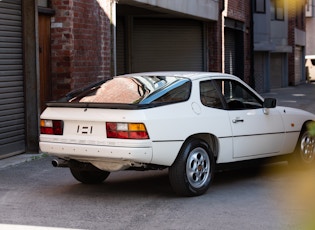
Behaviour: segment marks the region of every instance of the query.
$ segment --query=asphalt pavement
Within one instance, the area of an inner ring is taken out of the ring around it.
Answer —
[[[268,97],[277,98],[277,105],[298,108],[311,112],[315,114],[315,82],[311,83],[306,83],[295,86],[275,89],[271,89],[270,92],[261,94],[264,98]],[[26,154],[21,154],[4,159],[0,159],[0,169],[31,161],[46,156],[42,153],[33,154],[25,153]]]
[[[292,87],[288,87],[276,89],[272,89],[270,92],[262,94],[261,95],[266,98],[267,97],[272,97],[277,99],[277,105],[290,107],[302,109],[311,112],[315,114],[315,82],[311,82],[313,83],[308,83],[297,85],[299,86]]]

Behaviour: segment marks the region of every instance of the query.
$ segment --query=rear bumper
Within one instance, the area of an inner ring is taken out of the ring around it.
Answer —
[[[153,152],[151,147],[122,147],[114,146],[116,147],[108,146],[82,145],[76,144],[57,143],[49,142],[42,142],[42,140],[39,144],[41,151],[49,154],[55,156],[65,159],[74,159],[79,160],[83,159],[89,162],[94,162],[99,161],[104,162],[109,161],[109,162],[113,161],[117,162],[122,161],[122,162],[129,161],[127,162],[146,163],[151,163],[152,159]]]

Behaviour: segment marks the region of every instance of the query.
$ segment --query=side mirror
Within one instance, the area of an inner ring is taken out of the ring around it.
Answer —
[[[263,105],[263,108],[275,108],[276,106],[276,99],[274,98],[265,98]]]

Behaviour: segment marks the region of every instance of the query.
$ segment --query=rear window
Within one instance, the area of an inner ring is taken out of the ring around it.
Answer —
[[[127,77],[121,76],[123,77],[116,77],[103,83],[103,81],[83,90],[79,90],[77,94],[70,93],[68,97],[68,102],[85,103],[109,103],[132,104],[160,104],[180,102],[188,100],[190,96],[191,86],[191,82],[188,78],[157,76],[139,76]]]
[[[309,59],[311,63],[314,67],[315,65],[315,55],[310,55],[312,56],[306,56],[305,59],[306,63]]]

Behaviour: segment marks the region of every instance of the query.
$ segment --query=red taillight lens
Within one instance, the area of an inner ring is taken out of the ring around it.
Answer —
[[[145,125],[142,123],[122,123],[110,122],[106,122],[106,128],[107,138],[111,138],[128,139],[149,139],[149,136],[146,129]]]
[[[41,134],[59,135],[63,135],[63,121],[59,120],[41,120],[40,123],[40,130]]]

